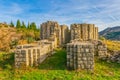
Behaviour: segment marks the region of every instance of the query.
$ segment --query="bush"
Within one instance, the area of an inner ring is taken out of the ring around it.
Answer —
[[[12,48],[18,45],[18,40],[13,40],[15,41],[11,41],[10,46],[10,48]]]
[[[7,69],[11,70],[12,68],[13,67],[9,64],[5,64],[4,68],[5,66],[5,69]]]
[[[28,43],[31,43],[35,41],[32,37],[28,37],[27,40]]]

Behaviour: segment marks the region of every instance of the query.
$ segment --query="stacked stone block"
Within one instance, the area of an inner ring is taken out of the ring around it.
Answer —
[[[40,30],[41,33],[40,34],[41,40],[48,39],[49,39],[50,36],[54,34],[56,34],[57,39],[59,44],[61,44],[61,30],[60,25],[56,22],[51,21],[47,21],[47,22],[41,24],[41,29],[40,27],[41,32]]]
[[[71,40],[78,39],[85,41],[94,40],[98,40],[98,28],[94,26],[96,25],[93,24],[72,24],[71,27],[70,31],[71,29]]]
[[[35,46],[34,44],[33,47],[31,43],[31,45],[21,45],[17,46],[15,53],[15,67],[18,68],[22,67],[23,66],[31,66],[35,65],[36,66],[40,63],[44,61],[47,57],[47,56],[51,55],[53,50],[57,47],[56,45],[56,41],[42,40],[38,43],[39,44]]]
[[[107,56],[107,45],[103,43],[100,41],[98,41],[98,46],[97,44],[98,48],[98,54],[99,58],[103,58]]]
[[[15,66],[23,65],[22,66],[24,65],[25,66],[29,65],[28,64],[28,59],[27,54],[24,54],[28,51],[24,50],[17,50],[15,56]],[[17,62],[17,63],[16,64],[16,62]]]
[[[61,44],[65,44],[69,42],[70,40],[69,35],[69,31],[68,26],[64,25],[61,25]]]
[[[81,25],[77,24],[72,24],[70,29],[71,31],[71,40],[78,39],[79,38],[80,40],[82,36],[81,33],[82,35],[81,30]]]
[[[60,25],[57,22],[54,22],[54,21],[47,21],[47,22],[41,24],[41,28],[40,29],[41,31],[40,31],[41,33],[40,33],[40,36],[42,41],[43,39],[49,39],[50,36],[53,34],[55,34],[57,39],[57,43],[58,45],[61,45],[65,43],[69,42],[69,39],[68,39],[69,37],[68,36],[69,36],[69,30],[68,27],[66,25]],[[68,38],[67,37],[68,37]]]
[[[81,42],[77,42],[75,43],[68,43],[67,46],[67,67],[70,69],[76,69],[74,70],[78,69],[76,70],[80,69],[93,70],[94,66],[94,45],[90,43]]]

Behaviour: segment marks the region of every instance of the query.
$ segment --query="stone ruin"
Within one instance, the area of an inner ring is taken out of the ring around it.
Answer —
[[[35,45],[21,45],[16,48],[15,55],[15,67],[20,68],[22,65],[29,66],[37,65],[45,60],[49,55],[53,54],[54,49],[58,47],[62,47],[62,45],[66,45],[67,57],[67,65],[68,69],[72,69],[77,70],[82,69],[93,70],[94,68],[94,56],[96,55],[100,57],[100,58],[105,56],[107,52],[107,46],[100,41],[98,39],[98,27],[94,27],[96,26],[93,24],[71,24],[70,30],[66,25],[60,25],[56,22],[52,21],[48,21],[46,22],[41,24],[40,31],[40,38],[41,40]]]
[[[94,24],[72,24],[70,28],[71,32],[71,40],[77,39],[85,41],[94,40],[98,40],[98,28],[97,26],[96,28]]]
[[[44,61],[48,56],[53,54],[54,49],[57,48],[58,44],[57,46],[57,39],[53,36],[55,35],[51,36],[50,37],[48,40],[45,39],[38,42],[36,43],[38,44],[31,44],[19,45],[16,47],[15,56],[15,67],[18,68],[25,66],[36,66],[40,63]]]
[[[68,36],[69,34],[69,30],[67,26],[65,25],[60,25],[56,22],[51,21],[47,21],[47,22],[41,24],[40,31],[41,29],[40,36],[41,40],[46,39],[47,39],[52,35],[50,34],[54,34],[52,33],[56,34],[57,42],[58,45],[60,45],[68,43],[70,40]]]
[[[76,69],[74,70],[78,69],[82,69],[93,70],[94,66],[94,45],[90,43],[86,42],[75,42],[71,43],[68,43],[67,46],[67,67],[70,69]]]

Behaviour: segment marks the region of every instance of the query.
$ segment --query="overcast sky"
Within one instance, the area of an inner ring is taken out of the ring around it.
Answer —
[[[10,23],[11,19],[15,24],[16,22],[16,20],[19,19],[27,24],[29,20],[29,22],[36,22],[37,25],[39,25],[43,22],[47,21],[48,20],[57,21],[61,24],[66,24],[69,26],[73,23],[92,23],[99,27],[99,30],[102,30],[108,27],[116,26],[120,26],[120,0],[0,0],[0,22],[5,22]]]

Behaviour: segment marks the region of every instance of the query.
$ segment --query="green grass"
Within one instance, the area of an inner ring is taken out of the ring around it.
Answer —
[[[96,59],[95,60],[95,66],[94,73],[89,72],[85,71],[73,71],[67,70],[66,65],[66,54],[65,50],[58,49],[54,55],[48,58],[41,64],[37,67],[32,67],[34,68],[29,67],[28,69],[20,70],[15,69],[17,70],[15,70],[8,67],[1,67],[1,66],[0,64],[1,69],[2,69],[4,70],[0,71],[0,80],[2,79],[3,80],[119,80],[120,78],[120,64],[114,63],[103,61]],[[12,57],[11,59],[12,56],[9,58],[11,61],[12,63],[13,59]],[[12,66],[14,64],[8,64]]]

